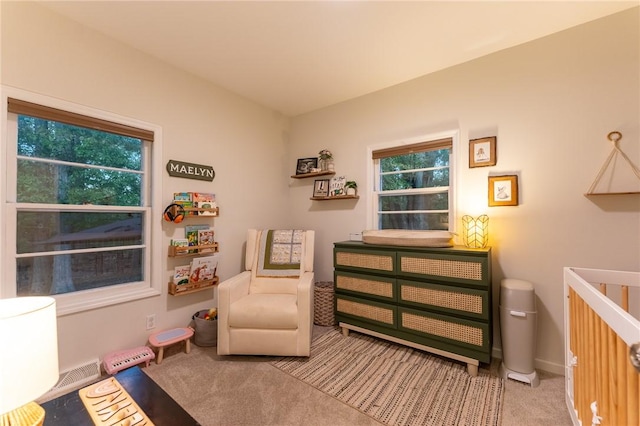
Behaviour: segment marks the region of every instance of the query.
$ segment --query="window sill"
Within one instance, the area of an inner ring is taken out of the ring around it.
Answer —
[[[145,286],[144,288],[133,288],[129,290],[106,288],[99,289],[53,296],[56,300],[57,304],[57,315],[62,316],[115,305],[123,303],[161,295],[160,289]],[[117,288],[122,286],[113,286]]]

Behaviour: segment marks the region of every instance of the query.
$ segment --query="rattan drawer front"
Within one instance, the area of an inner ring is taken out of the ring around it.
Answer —
[[[341,296],[337,296],[336,301],[336,310],[338,314],[343,314],[353,316],[365,320],[373,321],[387,325],[395,328],[395,308],[391,306],[383,306],[380,304],[375,304],[363,303],[359,301],[351,300],[345,298]]]
[[[395,272],[395,252],[389,252],[379,251],[367,253],[368,252],[358,252],[337,250],[335,253],[335,267],[342,267],[355,268],[366,271],[390,274]]]
[[[437,257],[423,257],[411,256],[404,254],[399,254],[399,267],[400,273],[405,273],[452,280],[464,280],[471,282],[482,283],[487,275],[485,270],[483,274],[483,267],[486,268],[481,260],[467,259],[455,260]]]
[[[335,279],[336,291],[356,292],[362,295],[366,295],[382,299],[395,300],[394,291],[395,283],[395,279],[391,278],[385,278],[354,274],[343,272],[335,272]]]
[[[400,328],[414,333],[440,337],[451,341],[458,344],[463,344],[470,347],[487,349],[488,345],[488,326],[485,324],[461,320],[457,318],[417,311],[411,311],[403,309],[400,313]]]
[[[399,299],[401,303],[406,302],[413,304],[419,307],[423,306],[442,310],[449,313],[459,313],[478,318],[488,318],[489,312],[489,307],[488,292],[479,290],[433,284],[429,283],[407,281],[399,280]]]

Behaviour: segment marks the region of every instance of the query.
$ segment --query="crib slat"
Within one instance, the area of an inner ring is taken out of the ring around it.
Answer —
[[[624,311],[629,312],[629,287],[625,285],[624,285],[620,287],[622,291],[621,302],[621,306]]]
[[[627,385],[627,416],[628,424],[634,426],[640,426],[639,411],[640,413],[640,396],[638,393],[640,374],[635,369],[628,359],[625,365],[626,365]]]
[[[605,322],[599,317],[600,332],[597,346],[600,350],[600,369],[597,376],[601,378],[606,378],[608,371],[608,353],[607,348],[608,328]],[[601,416],[605,419],[610,419],[610,404],[609,395],[610,389],[608,380],[598,380],[601,384],[602,388],[599,397],[599,405]]]
[[[617,396],[618,404],[617,408],[618,416],[618,424],[625,425],[629,424],[627,420],[627,413],[626,409],[627,403],[627,397],[626,364],[628,364],[627,352],[626,351],[627,345],[620,337],[616,335],[616,349],[617,353],[616,368],[617,372],[616,377]]]
[[[599,289],[602,294],[606,296],[607,294],[607,284],[605,283],[600,283],[599,285]]]
[[[612,329],[608,327],[608,340],[607,345],[609,349],[609,355],[608,357],[610,361],[608,368],[608,373],[605,378],[611,385],[608,396],[610,408],[610,418],[608,423],[612,425],[619,425],[617,412],[618,400],[618,395],[616,391],[616,384],[617,380],[616,369],[617,352],[616,343],[616,334]]]
[[[580,316],[579,320],[581,325],[580,344],[580,358],[577,360],[580,366],[581,386],[580,411],[581,415],[580,419],[584,422],[583,416],[590,411],[584,411],[589,409],[589,403],[588,399],[589,395],[588,368],[588,360],[587,349],[588,345],[587,338],[588,314],[583,300],[580,299],[579,310]]]
[[[587,380],[586,395],[585,393],[587,407],[586,416],[590,411],[590,403],[597,399],[597,392],[594,370],[595,372],[594,353],[594,344],[593,340],[594,336],[594,313],[587,304],[585,306],[586,322],[587,326],[585,340],[586,345],[585,352],[587,359],[585,374]],[[586,373],[588,372],[593,372],[590,374]]]

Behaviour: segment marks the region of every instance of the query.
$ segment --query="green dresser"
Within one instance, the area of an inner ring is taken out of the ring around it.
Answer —
[[[489,363],[492,349],[492,322],[491,249],[469,249],[461,247],[443,248],[431,248],[377,245],[351,241],[334,243],[334,274],[336,319],[346,335],[352,330],[375,336],[448,357],[467,363],[469,374],[475,376],[480,362]]]

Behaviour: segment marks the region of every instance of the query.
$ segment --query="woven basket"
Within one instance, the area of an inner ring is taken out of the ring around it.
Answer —
[[[335,325],[334,304],[334,289],[333,282],[330,281],[326,282],[316,282],[314,289],[314,324],[322,326],[331,326]]]

